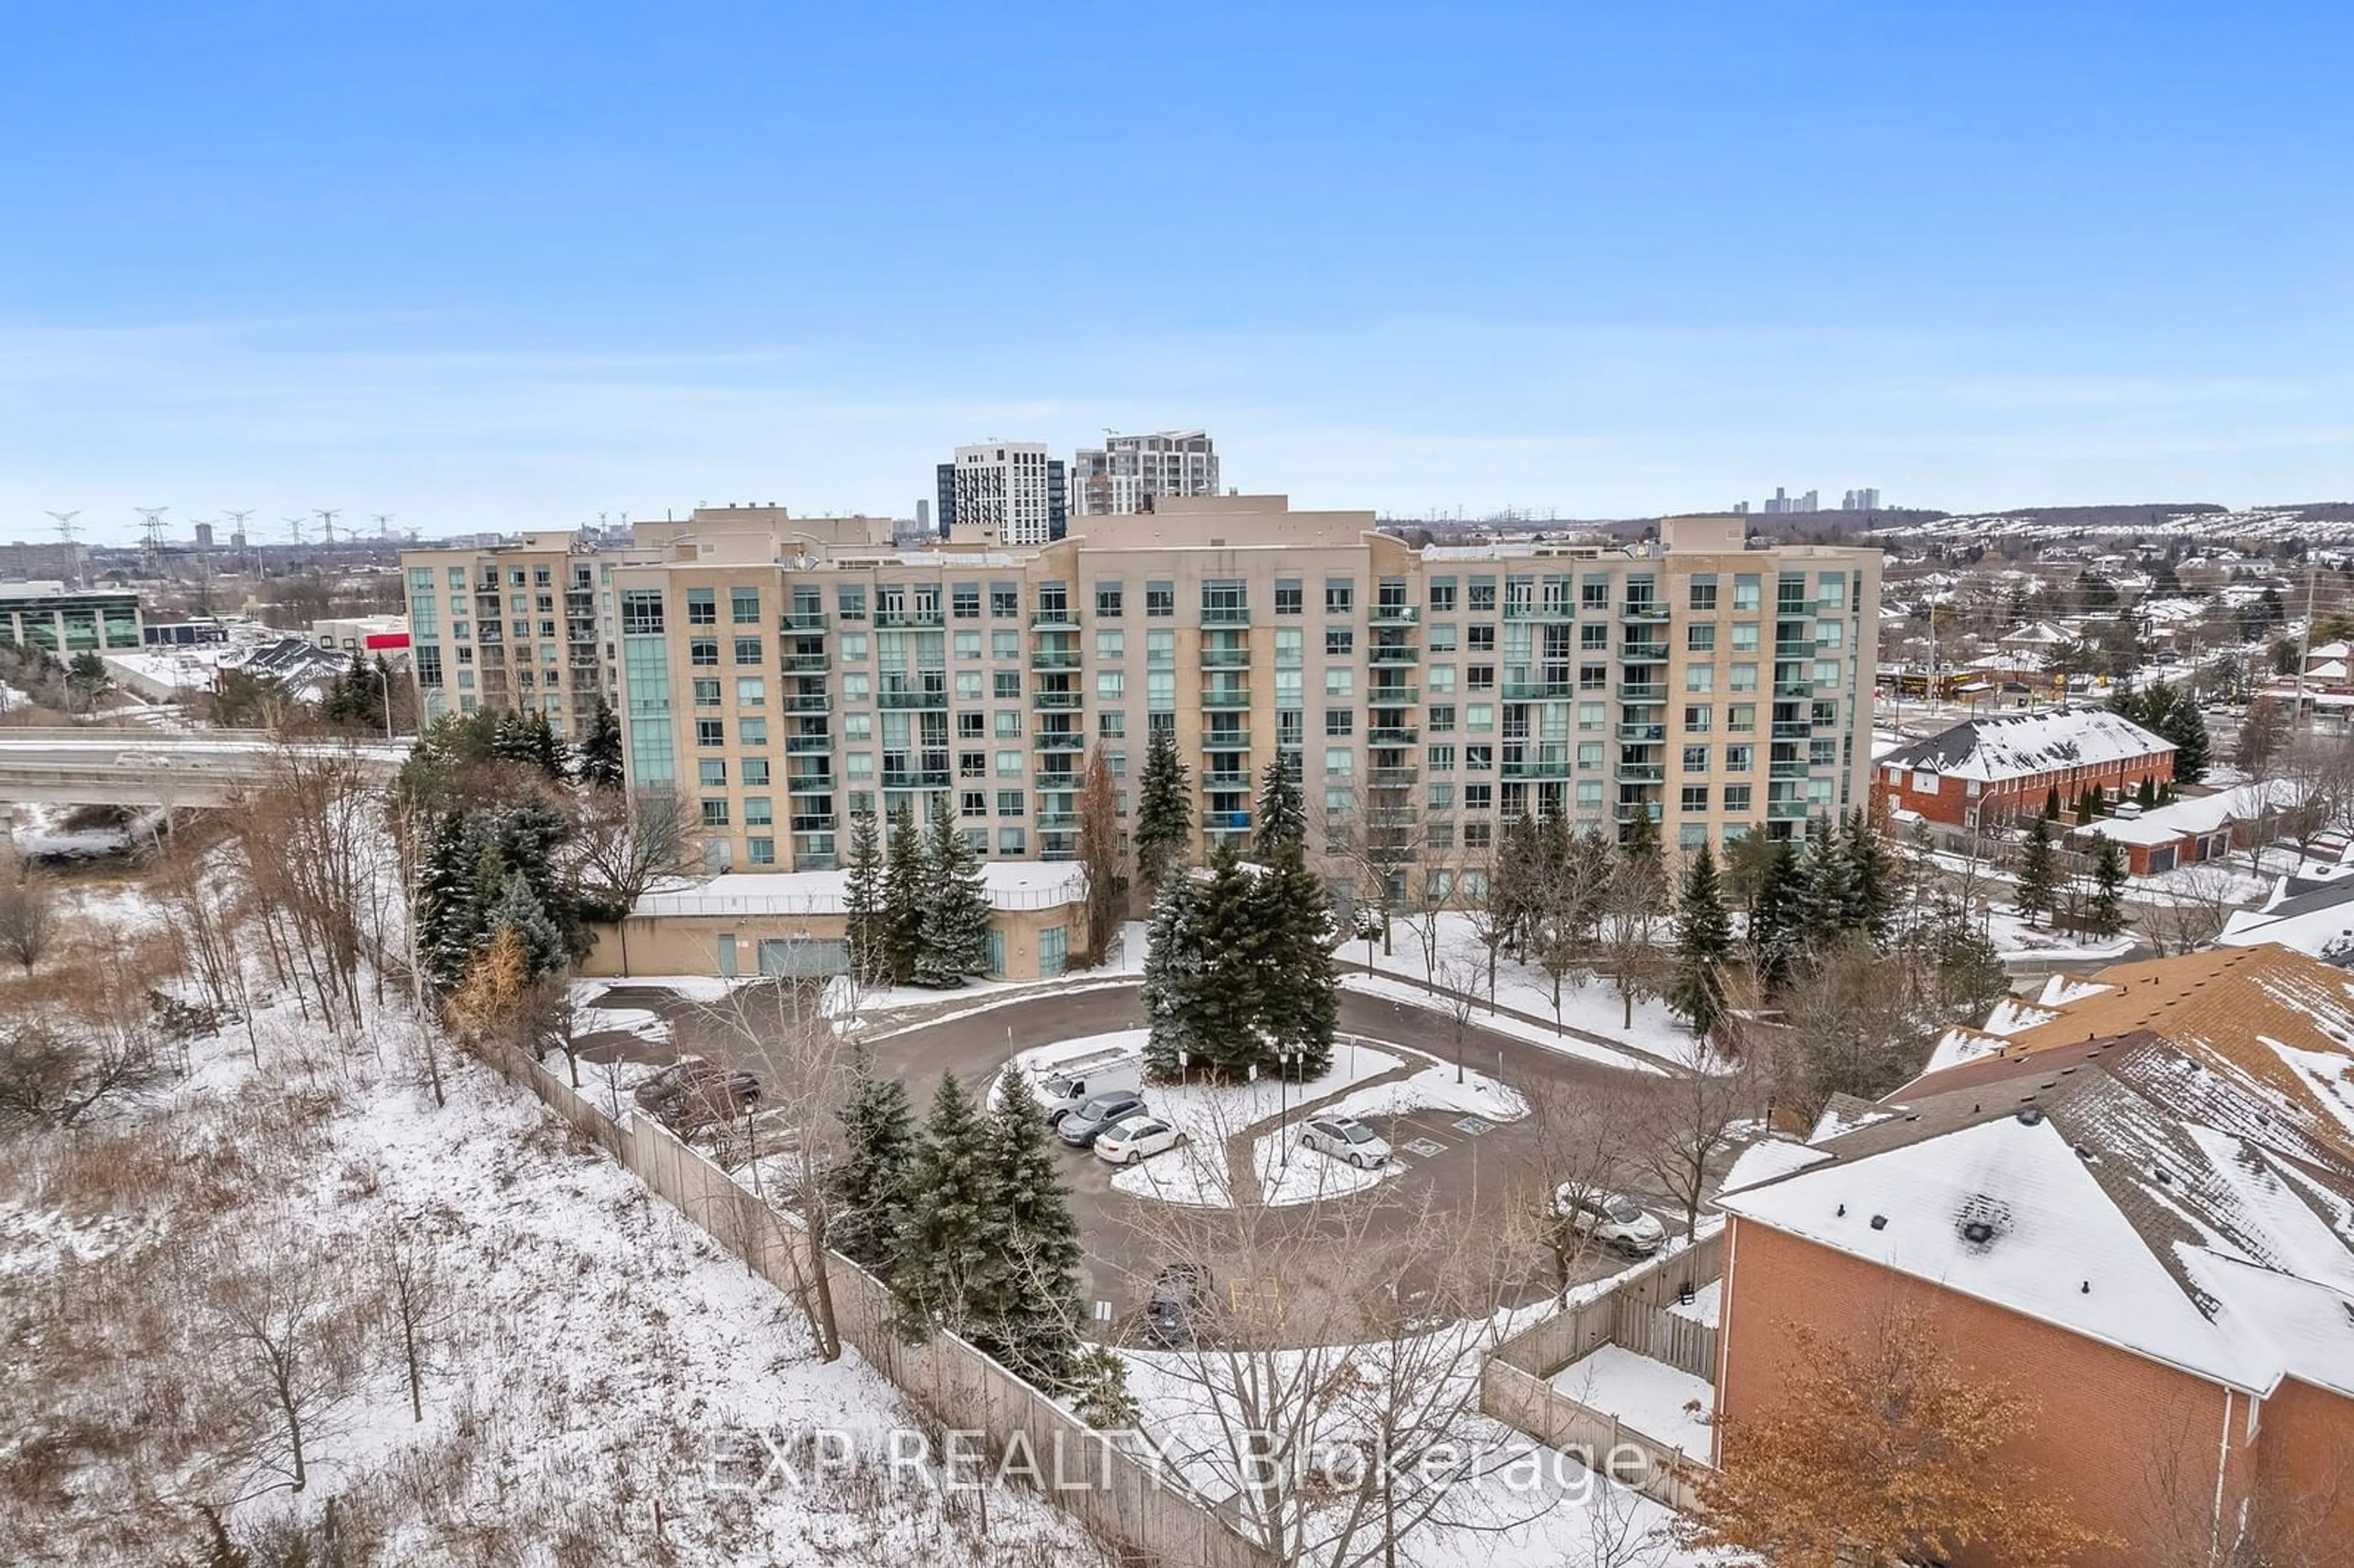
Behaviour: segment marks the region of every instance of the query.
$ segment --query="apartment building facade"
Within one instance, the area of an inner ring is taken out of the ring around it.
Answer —
[[[1076,516],[1126,514],[1148,509],[1163,497],[1216,496],[1220,490],[1220,471],[1214,442],[1204,430],[1193,429],[1109,436],[1102,448],[1081,448],[1076,452],[1070,476],[1071,512]]]
[[[952,461],[937,466],[938,532],[942,540],[965,537],[1013,546],[1034,547],[1066,536],[1068,514],[1066,464],[1049,456],[1044,444],[998,441],[957,448]]]
[[[631,553],[409,553],[413,624],[421,591],[441,661],[442,699],[493,701],[478,614],[468,644],[449,635],[455,571],[472,600],[496,567],[499,620],[542,622],[538,595],[567,607],[528,664],[580,683],[503,682],[498,694],[573,717],[605,690],[622,714],[632,783],[683,791],[697,803],[706,870],[824,870],[839,864],[853,814],[907,807],[920,818],[944,797],[990,858],[1053,861],[1076,854],[1077,796],[1089,747],[1103,747],[1125,801],[1153,729],[1171,729],[1193,772],[1199,850],[1250,832],[1257,778],[1279,755],[1299,767],[1327,874],[1362,896],[1379,880],[1395,902],[1479,894],[1500,825],[1525,810],[1623,832],[1641,814],[1685,849],[1750,830],[1799,836],[1811,814],[1861,805],[1869,784],[1868,703],[1880,581],[1878,552],[1809,546],[1746,550],[1736,518],[1670,519],[1659,541],[1623,549],[1521,543],[1417,549],[1376,530],[1370,512],[1293,512],[1282,497],[1170,498],[1150,513],[1091,518],[1081,532],[1031,549],[982,544],[904,551],[870,520],[790,519],[776,509],[702,509],[682,523],[642,525]],[[472,645],[472,688],[451,683],[456,650]]]

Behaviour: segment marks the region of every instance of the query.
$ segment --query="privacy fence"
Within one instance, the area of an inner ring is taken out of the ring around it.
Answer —
[[[992,1461],[1120,1550],[1129,1561],[1176,1568],[1274,1568],[1273,1554],[1242,1534],[1212,1504],[1153,1458],[1091,1427],[976,1348],[947,1332],[920,1344],[907,1344],[893,1326],[893,1303],[885,1287],[850,1259],[831,1253],[826,1276],[842,1339],[946,1430],[980,1433]],[[797,1220],[776,1210],[659,1123],[625,1111],[617,1120],[539,1063],[524,1061],[523,1080],[558,1116],[633,1172],[646,1186],[788,1296],[800,1299],[809,1285],[797,1263],[807,1255]]]

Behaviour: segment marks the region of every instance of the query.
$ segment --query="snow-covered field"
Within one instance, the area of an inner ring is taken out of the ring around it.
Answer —
[[[1469,1025],[1520,1039],[1560,1054],[1629,1071],[1661,1074],[1665,1068],[1623,1050],[1555,1031],[1550,1024],[1492,1009],[1480,1001],[1475,1004],[1464,1021]],[[1341,977],[1345,990],[1435,1012],[1433,1044],[1442,1047],[1454,1020],[1453,1002],[1447,997],[1435,995],[1421,984],[1384,975],[1352,973]],[[1570,1021],[1576,1017],[1575,999],[1581,994],[1564,980],[1564,1016]],[[1691,1044],[1688,1033],[1675,1059],[1687,1059]],[[1619,1005],[1615,992],[1605,991],[1616,1018]],[[1590,987],[1606,987],[1606,981],[1590,981]],[[1500,969],[1499,993],[1503,990]]]

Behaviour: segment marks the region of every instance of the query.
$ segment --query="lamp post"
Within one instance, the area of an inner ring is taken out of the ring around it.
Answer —
[[[392,677],[388,662],[379,657],[377,672],[384,692],[385,722],[386,736],[388,743],[395,740],[391,695]]]
[[[1279,1139],[1279,1167],[1288,1170],[1288,1154],[1293,1139],[1285,1125],[1288,1119],[1288,1084],[1297,1052],[1289,1047],[1278,1052],[1278,1127],[1284,1128]]]

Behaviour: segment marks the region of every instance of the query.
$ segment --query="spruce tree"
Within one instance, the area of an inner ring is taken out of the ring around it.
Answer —
[[[2049,820],[2039,817],[2031,822],[2018,870],[2016,906],[2032,929],[2039,915],[2048,915],[2052,909],[2057,885]]]
[[[2173,779],[2179,783],[2195,784],[2202,781],[2212,764],[2211,744],[2203,715],[2193,694],[2186,691],[2179,693],[2169,710],[2168,726],[2159,732],[2177,747],[2173,762]]]
[[[1008,1074],[989,1127],[991,1168],[996,1180],[992,1221],[1006,1267],[1005,1295],[988,1321],[974,1323],[973,1335],[978,1344],[1031,1383],[1053,1393],[1071,1387],[1083,1306],[1078,1273],[1082,1254],[1079,1234],[1044,1114],[1024,1074]]]
[[[1251,889],[1257,906],[1256,920],[1265,944],[1265,980],[1260,991],[1260,1030],[1273,1051],[1294,1053],[1294,1072],[1303,1077],[1318,1077],[1329,1069],[1338,1019],[1338,978],[1333,962],[1334,923],[1324,882],[1307,863],[1304,841],[1292,837],[1280,843]]]
[[[1864,930],[1876,946],[1885,945],[1895,906],[1897,871],[1891,850],[1868,812],[1859,807],[1849,814],[1842,848],[1847,863],[1848,882],[1854,902],[1849,912],[1849,927]]]
[[[1797,851],[1787,840],[1774,841],[1775,854],[1766,861],[1759,874],[1757,892],[1750,906],[1747,939],[1761,984],[1770,993],[1778,993],[1796,974],[1797,954],[1805,943],[1803,874]]]
[[[938,797],[925,856],[926,887],[920,908],[912,977],[917,984],[938,989],[960,987],[968,977],[987,973],[991,906],[979,858],[958,824],[958,816],[947,795]]]
[[[2136,793],[2137,803],[2144,810],[2154,808],[2157,803],[2157,786],[2154,778],[2145,775],[2139,781]]]
[[[508,872],[497,897],[488,906],[484,922],[486,935],[511,928],[522,945],[526,961],[526,979],[535,980],[564,968],[571,955],[561,928],[552,918],[521,871]]]
[[[1697,850],[1683,879],[1676,922],[1677,947],[1674,975],[1666,996],[1670,1005],[1690,1020],[1695,1037],[1707,1038],[1723,1017],[1727,1007],[1723,966],[1732,950],[1732,935],[1712,851],[1705,840]]]
[[[1140,1001],[1150,1032],[1144,1055],[1148,1071],[1154,1079],[1170,1080],[1202,1062],[1203,1054],[1194,1029],[1195,999],[1204,982],[1204,956],[1202,948],[1196,885],[1190,874],[1169,876],[1161,885],[1147,929],[1140,988]]]
[[[1851,868],[1840,838],[1827,816],[1818,815],[1809,821],[1808,835],[1798,853],[1791,886],[1793,927],[1806,950],[1827,952],[1850,927],[1850,912],[1860,906],[1860,895],[1851,885]]]
[[[1221,841],[1213,855],[1207,879],[1199,891],[1198,926],[1204,961],[1204,982],[1194,993],[1191,1028],[1204,1055],[1222,1074],[1239,1076],[1251,1065],[1267,1066],[1275,1054],[1264,1034],[1269,984],[1282,951],[1276,934],[1267,927],[1267,906],[1257,886],[1262,878],[1243,865],[1230,841]]]
[[[1623,853],[1629,859],[1648,858],[1655,862],[1661,857],[1661,842],[1659,826],[1647,806],[1638,806],[1621,835],[1620,841]]]
[[[2093,871],[2094,890],[2086,906],[2086,927],[2093,936],[2103,938],[2116,936],[2125,927],[2122,895],[2129,871],[2124,849],[2118,842],[2104,834],[2095,852]]]
[[[418,950],[424,967],[439,989],[447,993],[460,983],[484,935],[484,908],[477,876],[483,843],[473,817],[464,812],[447,812],[433,820],[419,883]]]
[[[618,715],[601,694],[597,701],[588,733],[580,747],[579,774],[582,783],[598,788],[621,788],[625,777],[623,738]]]
[[[2042,815],[2046,821],[2056,821],[2062,816],[2062,795],[2056,783],[2049,788]]]
[[[1257,810],[1254,853],[1261,862],[1273,863],[1286,844],[1305,844],[1306,822],[1303,794],[1292,764],[1280,752],[1265,768]]]
[[[877,1076],[864,1061],[839,1114],[846,1139],[844,1156],[824,1177],[832,1208],[828,1234],[838,1251],[888,1280],[897,1259],[899,1231],[915,1199],[908,1185],[919,1139],[906,1088],[896,1077]]]
[[[918,951],[928,874],[926,848],[908,805],[904,800],[893,814],[886,845],[883,900],[884,919],[880,935],[881,968],[888,984],[907,985],[913,981]]]
[[[1132,837],[1139,875],[1148,888],[1158,889],[1163,878],[1185,863],[1193,834],[1193,795],[1189,770],[1178,754],[1173,729],[1164,727],[1152,729],[1139,789],[1136,824]]]
[[[856,985],[872,988],[886,982],[890,957],[886,931],[884,863],[877,821],[870,810],[853,814],[844,889],[845,932],[851,976]]]
[[[898,1229],[898,1247],[890,1279],[900,1332],[918,1343],[938,1325],[960,1333],[999,1313],[1006,1276],[994,1149],[988,1125],[952,1073],[947,1074],[937,1092],[908,1176],[908,1191],[917,1196]]]

